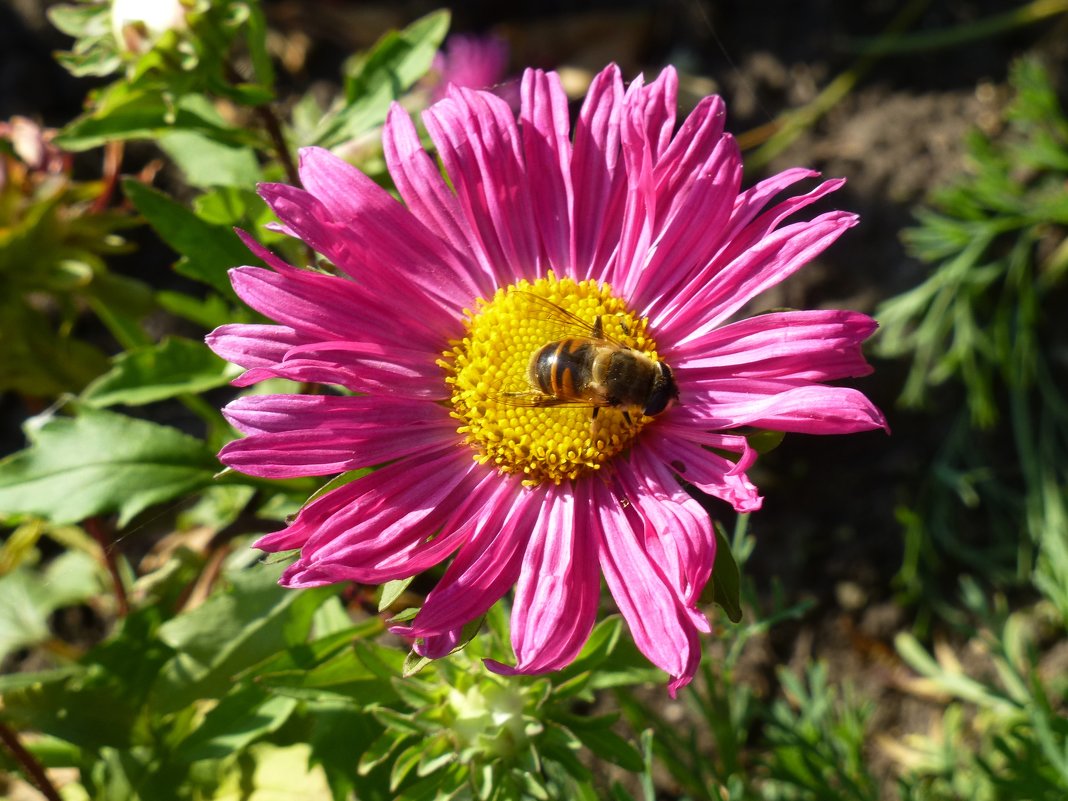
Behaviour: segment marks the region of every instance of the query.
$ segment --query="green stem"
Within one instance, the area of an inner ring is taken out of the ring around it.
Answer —
[[[889,38],[881,38],[861,43],[865,53],[875,53],[880,55],[905,54],[956,46],[987,38],[1061,14],[1068,12],[1068,0],[1034,0],[1029,4],[1010,11],[947,29],[920,32],[912,35]]]
[[[851,67],[839,75],[811,101],[803,107],[783,114],[773,122],[739,136],[738,141],[742,149],[764,142],[755,152],[746,158],[746,167],[750,169],[762,168],[797,139],[806,130],[851,92],[860,80],[879,59],[881,53],[873,45],[868,47]],[[877,42],[893,41],[917,19],[928,4],[930,0],[911,0],[891,22]]]

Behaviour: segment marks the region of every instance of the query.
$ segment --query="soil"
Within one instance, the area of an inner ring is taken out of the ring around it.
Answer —
[[[897,604],[891,582],[902,561],[903,537],[894,509],[917,493],[916,479],[930,462],[943,430],[938,416],[902,411],[896,404],[904,373],[902,365],[875,361],[875,374],[856,383],[888,414],[893,432],[825,438],[791,436],[763,461],[753,478],[766,495],[765,508],[750,520],[758,545],[746,569],[756,586],[768,590],[777,582],[786,598],[816,602],[802,620],[778,626],[749,652],[742,679],[773,693],[775,666],[801,667],[817,656],[828,663],[832,683],[849,682],[877,705],[872,730],[888,735],[927,730],[942,713],[939,705],[908,692],[891,642],[895,633],[910,626],[912,611]],[[877,58],[851,92],[765,168],[766,173],[801,164],[849,180],[827,206],[858,211],[863,222],[813,264],[766,299],[767,306],[849,308],[870,312],[883,300],[917,283],[924,269],[908,257],[899,237],[916,203],[963,168],[963,135],[973,127],[997,135],[999,110],[1007,100],[1006,75],[1013,58],[1036,49],[1064,68],[1066,22],[1062,19],[934,51]],[[680,69],[688,102],[711,90],[725,95],[731,131],[743,135],[812,100],[831,80],[857,65],[862,41],[884,33],[902,11],[892,0],[767,0],[756,4],[744,0],[574,3],[559,0],[456,3],[454,32],[496,32],[511,43],[513,66],[566,67],[581,75],[616,60],[628,76],[674,62]],[[385,28],[404,24],[435,7],[428,2],[348,3],[341,0],[278,0],[266,3],[271,24],[289,48],[285,85],[295,91],[334,80],[343,57],[372,43]],[[63,38],[48,28],[33,0],[11,0],[0,8],[0,119],[21,112],[57,125],[77,113],[86,84],[72,80],[50,60],[50,50],[64,46]],[[947,29],[1003,12],[1006,4],[997,0],[934,0],[912,4],[911,30]],[[896,766],[874,740],[871,756],[889,797]],[[9,418],[22,410],[7,402],[0,409]],[[1065,655],[1047,655],[1063,667]]]

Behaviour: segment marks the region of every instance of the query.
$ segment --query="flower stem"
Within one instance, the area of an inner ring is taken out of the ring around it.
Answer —
[[[125,617],[129,612],[129,602],[124,583],[115,558],[113,545],[98,516],[84,520],[83,526],[100,546],[105,564],[112,580],[117,607],[117,614],[121,617]]]
[[[60,794],[49,778],[43,766],[22,744],[15,731],[0,721],[0,740],[15,760],[22,768],[26,776],[37,788],[48,801],[62,801]]]

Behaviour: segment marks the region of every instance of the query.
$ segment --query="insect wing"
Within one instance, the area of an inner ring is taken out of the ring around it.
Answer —
[[[571,338],[588,340],[594,343],[601,342],[608,342],[620,348],[627,348],[627,346],[602,331],[598,331],[595,325],[586,321],[549,300],[540,296],[523,290],[514,289],[510,291],[523,296],[532,307],[537,308],[537,318],[553,322],[559,327],[554,339],[564,339]]]

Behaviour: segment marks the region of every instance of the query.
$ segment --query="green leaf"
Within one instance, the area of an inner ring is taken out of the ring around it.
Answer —
[[[428,71],[449,27],[450,13],[443,10],[427,15],[400,31],[393,31],[384,35],[367,54],[356,62],[346,81],[344,105],[325,116],[314,136],[312,144],[330,147],[359,136],[384,122],[390,103],[397,99]]]
[[[739,623],[742,618],[740,595],[740,572],[725,533],[720,525],[716,524],[715,528],[717,549],[712,574],[698,601],[703,604],[714,603],[722,607],[732,623]]]
[[[640,752],[626,740],[610,728],[615,718],[604,716],[590,719],[571,715],[556,718],[565,726],[581,741],[583,745],[596,755],[634,773],[641,771],[643,767],[643,761]]]
[[[225,775],[218,789],[210,795],[212,801],[278,801],[294,799],[326,799],[331,797],[330,789],[325,775],[321,767],[311,765],[311,747],[300,742],[283,748],[267,743],[259,743],[250,748],[248,764],[235,763],[234,768]]]
[[[216,141],[242,145],[248,137],[244,132],[228,128],[215,111],[210,101],[199,95],[184,95],[173,101],[163,85],[132,86],[124,82],[115,82],[102,90],[94,97],[94,108],[62,129],[56,139],[56,144],[66,150],[79,151],[101,146],[110,141],[134,139],[155,139],[164,134],[178,130],[185,130],[198,132]],[[110,62],[105,62],[102,67],[110,66]]]
[[[104,411],[83,407],[75,417],[32,418],[25,427],[31,446],[0,461],[0,507],[8,512],[38,515],[59,524],[78,522],[90,516],[118,512],[120,527],[150,505],[185,495],[209,484],[218,465],[214,454],[199,440],[169,427]]]
[[[159,306],[170,313],[195,323],[209,330],[226,323],[234,322],[239,315],[235,314],[228,303],[217,294],[211,293],[204,299],[195,298],[180,292],[162,290],[155,295]]]
[[[378,611],[384,611],[394,604],[401,596],[414,579],[414,576],[403,579],[390,580],[380,587],[380,595],[378,603]]]
[[[218,705],[207,714],[201,724],[184,740],[179,744],[173,753],[175,759],[186,762],[208,759],[219,759],[244,749],[260,737],[275,731],[282,726],[297,707],[297,700],[281,696],[266,696],[260,688],[243,688],[223,698]]]
[[[188,184],[203,188],[221,186],[250,187],[263,178],[254,150],[224,143],[197,131],[176,130],[165,134],[158,141],[159,146],[181,169]]]
[[[174,267],[181,274],[208,284],[227,297],[236,298],[226,273],[230,268],[245,264],[256,264],[255,260],[231,229],[207,223],[190,210],[167,195],[129,177],[122,182],[124,192],[137,209],[168,245],[184,257]]]
[[[48,619],[55,610],[81,602],[97,594],[101,590],[100,566],[89,554],[68,550],[51,562],[42,574],[25,566],[0,577],[0,659],[12,652],[21,648],[37,645],[51,636]]]
[[[152,707],[161,712],[176,711],[200,698],[221,698],[232,687],[232,676],[280,651],[303,642],[307,636],[315,608],[337,590],[330,587],[300,591],[278,587],[277,580],[284,566],[256,566],[230,575],[232,586],[229,590],[212,596],[196,609],[166,622],[160,627],[159,638],[178,653],[165,665],[153,690]]]
[[[198,393],[224,385],[241,373],[243,368],[228,364],[212,353],[203,343],[175,337],[168,337],[158,344],[126,352],[115,357],[112,369],[91,383],[82,394],[81,401],[96,408],[120,404],[135,406],[154,402],[186,393]]]
[[[84,667],[77,665],[70,665],[65,667],[42,671],[14,673],[0,675],[0,696],[13,692],[38,685],[42,686],[63,681],[84,671]]]

